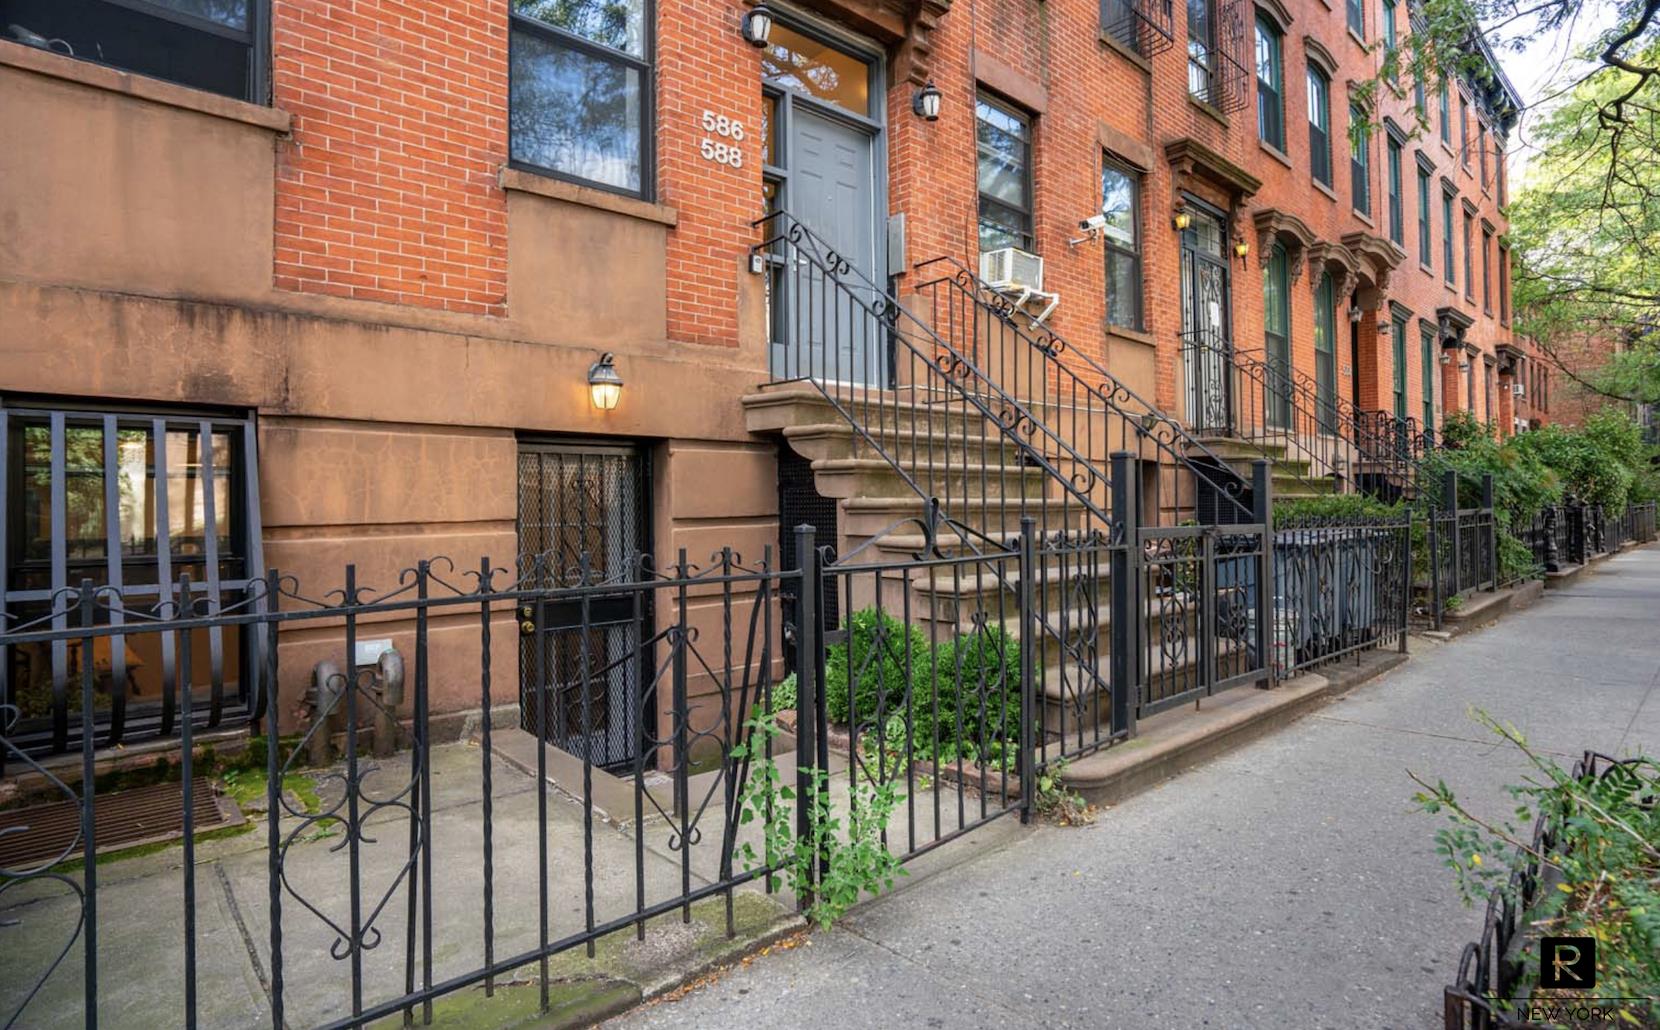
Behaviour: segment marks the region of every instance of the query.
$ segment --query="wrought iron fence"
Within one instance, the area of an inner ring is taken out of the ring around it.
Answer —
[[[1456,471],[1445,470],[1437,494],[1428,500],[1426,516],[1429,602],[1432,621],[1439,628],[1448,605],[1472,591],[1497,589],[1499,573],[1498,546],[1498,519],[1494,504],[1492,476],[1484,476],[1474,499],[1468,498],[1460,487],[1467,486]]]
[[[1305,517],[1275,523],[1273,662],[1276,677],[1283,677],[1365,650],[1394,644],[1405,650],[1412,586],[1412,515],[1409,511],[1398,516],[1325,518]]]
[[[1443,1025],[1446,1030],[1533,1030],[1541,1025],[1515,1016],[1509,1010],[1524,969],[1515,947],[1542,887],[1546,885],[1562,822],[1573,813],[1546,809],[1537,814],[1530,843],[1517,849],[1520,862],[1505,883],[1498,886],[1489,896],[1479,937],[1462,948],[1454,982],[1443,990]],[[1606,777],[1615,768],[1632,762],[1587,750],[1574,765],[1569,775],[1575,780]]]
[[[1660,526],[1657,526],[1657,502],[1650,501],[1632,506],[1632,539],[1639,543],[1650,543],[1655,541],[1660,530]]]
[[[378,591],[348,565],[338,588],[325,593],[272,570],[236,604],[212,606],[202,585],[185,576],[148,604],[88,581],[55,594],[50,614],[0,627],[0,646],[167,636],[176,642],[182,861],[165,867],[183,892],[171,921],[159,897],[101,887],[97,860],[104,840],[98,734],[83,734],[77,768],[26,754],[4,725],[0,745],[16,774],[50,791],[79,824],[58,840],[26,818],[9,838],[43,846],[0,870],[6,906],[28,905],[27,918],[8,929],[8,954],[41,960],[0,983],[0,1014],[7,1024],[123,1022],[113,984],[139,973],[107,942],[141,924],[176,942],[163,965],[177,976],[176,1010],[144,1018],[187,1025],[362,1026],[385,1018],[430,1021],[435,1000],[475,985],[538,984],[546,1006],[554,958],[618,932],[642,936],[649,922],[716,905],[732,933],[738,893],[770,891],[779,859],[754,805],[784,805],[765,785],[794,782],[798,798],[821,792],[845,824],[871,818],[878,790],[898,793],[878,836],[903,861],[1006,815],[1029,813],[1037,770],[1126,738],[1141,715],[1246,682],[1267,683],[1266,524],[1147,530],[1042,534],[1029,516],[1013,540],[954,553],[944,543],[966,526],[906,519],[838,558],[802,527],[794,539],[795,569],[722,551],[698,566],[682,551],[664,567],[637,553],[609,574],[535,555],[506,570],[485,559],[462,571],[444,558],[421,562]],[[248,685],[260,704],[265,806],[237,864],[201,863],[191,814],[215,783],[197,763],[197,702],[187,688],[193,635],[208,627],[259,641]],[[240,930],[262,983],[260,1010],[226,1014],[216,989],[218,938],[200,921],[217,876],[262,899]],[[579,741],[621,725],[640,737],[627,768],[599,768],[585,748],[555,750],[547,728],[560,723]],[[470,746],[438,740],[434,698],[481,713]],[[817,808],[799,804],[783,836],[816,849]],[[95,676],[87,665],[78,680],[83,728],[92,729]],[[314,802],[287,787],[303,764],[321,770]],[[1119,515],[1135,511],[1134,477],[1121,476],[1111,504]],[[597,633],[621,614],[640,625],[636,635]],[[370,662],[358,650],[376,637],[396,645]],[[623,667],[637,668],[636,691],[613,690]],[[786,636],[797,641],[794,680],[785,680]],[[761,733],[755,717],[771,711],[782,730]],[[824,618],[824,597],[835,596],[840,618]],[[509,698],[534,712],[495,712]]]

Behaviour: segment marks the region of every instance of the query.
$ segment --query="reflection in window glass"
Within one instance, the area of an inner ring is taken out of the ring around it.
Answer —
[[[531,18],[595,43],[638,57],[645,57],[645,0],[512,0],[513,14]]]
[[[982,252],[1009,246],[1031,249],[1031,217],[1030,122],[1025,116],[981,97],[976,104],[977,123],[980,248]]]
[[[1135,329],[1141,328],[1141,298],[1142,290],[1138,240],[1137,201],[1138,180],[1130,172],[1104,163],[1102,177],[1102,213],[1106,220],[1103,237],[1106,259],[1107,317],[1110,324]]]
[[[249,0],[149,0],[153,5],[236,29],[245,29],[248,25],[248,10]]]
[[[597,58],[527,33],[513,33],[510,50],[510,127],[513,158],[549,170],[634,192],[642,190],[642,77],[639,69]]]
[[[761,57],[764,78],[861,115],[870,114],[870,67],[861,59],[776,22]]]

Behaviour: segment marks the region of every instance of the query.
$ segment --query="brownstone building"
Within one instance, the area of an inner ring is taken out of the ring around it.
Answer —
[[[898,386],[879,333],[848,341],[780,319],[756,220],[782,210],[831,243],[846,267],[933,321],[920,290],[937,258],[961,261],[1070,344],[1069,368],[1100,369],[1199,437],[1277,421],[1277,386],[1252,413],[1220,393],[1238,360],[1304,384],[1322,410],[1374,413],[1418,433],[1465,409],[1507,434],[1544,395],[1531,345],[1512,336],[1504,148],[1518,102],[1495,65],[1493,82],[1402,82],[1379,92],[1370,136],[1351,140],[1361,83],[1413,28],[1406,0],[1193,0],[1175,6],[1142,0],[783,0],[761,8],[733,0],[654,0],[548,6],[528,0],[77,0],[0,0],[0,331],[3,618],[37,618],[82,577],[134,587],[192,573],[228,599],[272,566],[327,591],[351,561],[362,583],[389,586],[419,557],[490,555],[500,567],[543,549],[757,554],[779,543],[781,465],[805,457],[852,537],[858,489],[827,484],[835,464],[786,431],[799,416],[752,401],[769,380],[841,378],[876,392]],[[22,708],[21,736],[44,735],[52,689],[82,658],[17,648],[1,662],[5,700]],[[476,709],[476,626],[456,620],[434,627],[434,705]],[[214,697],[237,697],[245,648],[217,637],[198,649],[194,681]],[[283,636],[284,696],[299,697],[311,665],[339,648],[338,638],[311,630]],[[130,711],[159,704],[161,655],[136,656]],[[1355,454],[1310,445],[1309,475],[1350,480]],[[845,374],[788,367],[788,347],[845,355]],[[509,611],[492,646],[499,669],[521,660]],[[624,382],[609,408],[589,388],[610,367]],[[508,674],[491,703],[515,709],[524,695]],[[412,628],[392,622],[363,635],[402,645]]]

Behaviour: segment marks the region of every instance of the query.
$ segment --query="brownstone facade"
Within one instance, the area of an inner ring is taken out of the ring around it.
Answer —
[[[525,25],[504,0],[409,0],[339,5],[317,0],[259,0],[249,29],[250,88],[235,97],[0,40],[0,138],[31,143],[0,151],[0,402],[150,411],[185,405],[254,418],[264,562],[332,586],[347,560],[374,583],[430,553],[514,555],[516,459],[528,440],[631,441],[650,462],[649,541],[660,554],[734,546],[751,555],[777,540],[776,443],[746,433],[740,398],[768,378],[767,304],[750,259],[770,166],[763,51],[742,38],[743,0],[640,0],[634,27]],[[1359,408],[1423,417],[1471,407],[1503,433],[1515,425],[1514,369],[1532,365],[1530,344],[1512,339],[1505,232],[1505,89],[1450,82],[1445,125],[1432,81],[1420,129],[1411,82],[1381,92],[1364,164],[1351,176],[1350,88],[1373,74],[1390,9],[1398,39],[1410,32],[1407,3],[1355,0],[1357,32],[1342,2],[1198,0],[1160,16],[1158,4],[1125,0],[1122,20],[1104,28],[1099,0],[818,0],[775,8],[779,26],[870,64],[877,89],[856,122],[873,142],[874,233],[901,297],[929,258],[978,259],[977,101],[986,99],[1028,126],[1026,249],[1042,257],[1055,328],[1165,410],[1183,416],[1183,262],[1177,208],[1216,218],[1226,274],[1219,313],[1238,352],[1265,349],[1264,281],[1277,251],[1285,260],[1290,363],[1314,375],[1316,299],[1329,276],[1334,392]],[[624,82],[593,152],[536,136],[535,113],[582,101],[552,70],[534,81],[513,62],[552,44],[595,63],[587,92]],[[1132,183],[1135,274],[1109,289],[1104,239],[1078,227],[1102,208],[1104,167]],[[478,705],[464,666],[475,630],[449,626],[456,669],[434,679],[435,703],[454,709]],[[1261,128],[1253,41],[1259,30],[1277,41],[1279,126]],[[627,387],[615,411],[590,406],[584,376],[601,351],[613,353]],[[1307,83],[1312,70],[1326,85],[1328,174],[1316,177]],[[296,685],[332,641],[294,633],[282,658]],[[943,94],[937,122],[918,117],[912,102],[929,82]],[[546,87],[554,99],[515,114],[517,85]],[[504,613],[497,662],[513,666],[511,622]],[[1421,245],[1419,196],[1427,181],[1429,243]]]

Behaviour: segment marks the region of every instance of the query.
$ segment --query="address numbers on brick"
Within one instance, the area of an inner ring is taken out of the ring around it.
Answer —
[[[743,123],[728,116],[704,109],[701,116],[701,126],[706,135],[700,142],[699,149],[703,159],[737,168],[743,167],[743,150],[738,144],[745,139],[745,129]]]

